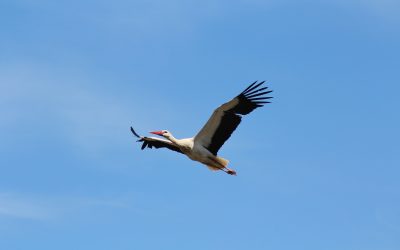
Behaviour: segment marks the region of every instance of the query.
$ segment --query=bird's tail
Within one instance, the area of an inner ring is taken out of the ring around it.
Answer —
[[[223,159],[225,158],[219,157],[217,155],[216,159],[223,167],[227,167],[228,163],[229,165],[229,160]]]
[[[223,159],[225,158],[219,157],[218,156],[213,159],[218,163],[219,166],[213,166],[207,165],[208,168],[213,171],[217,171],[222,169],[223,168],[227,167],[228,163],[229,165],[229,160]]]

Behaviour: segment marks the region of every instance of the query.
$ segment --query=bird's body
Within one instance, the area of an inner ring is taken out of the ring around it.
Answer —
[[[225,103],[216,109],[208,121],[196,136],[191,138],[177,139],[167,130],[150,132],[163,137],[166,139],[151,137],[144,137],[140,136],[131,128],[132,133],[140,139],[138,141],[143,142],[142,149],[147,147],[152,148],[152,147],[159,148],[164,147],[177,152],[182,153],[191,159],[202,163],[212,170],[221,170],[232,175],[236,175],[235,171],[227,167],[229,161],[216,155],[218,151],[224,143],[230,137],[232,133],[241,122],[242,115],[246,115],[258,107],[262,107],[266,103],[270,103],[265,99],[269,99],[273,97],[263,97],[262,95],[270,93],[271,91],[260,92],[268,87],[259,88],[264,82],[258,83],[254,82],[240,94],[229,102]]]
[[[172,145],[177,147],[181,153],[185,154],[191,160],[200,162],[207,166],[210,170],[219,170],[234,171],[229,169],[225,169],[227,162],[225,164],[225,160],[220,157],[214,155],[206,148],[200,143],[193,138],[189,138],[179,139],[174,138],[170,132],[167,132],[171,135],[168,138]],[[161,141],[168,143],[168,142],[158,138],[152,137],[146,137],[149,139]]]

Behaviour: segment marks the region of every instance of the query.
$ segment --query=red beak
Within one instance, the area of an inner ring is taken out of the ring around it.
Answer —
[[[149,132],[156,135],[163,135],[163,131],[151,131],[153,132]]]

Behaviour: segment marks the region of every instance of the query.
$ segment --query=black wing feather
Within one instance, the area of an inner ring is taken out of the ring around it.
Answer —
[[[142,137],[138,135],[132,127],[130,127],[131,132],[138,138],[140,138]]]
[[[217,155],[218,150],[220,149],[226,140],[228,140],[232,133],[237,127],[240,124],[241,120],[241,116],[238,115],[231,112],[229,112],[225,111],[221,119],[221,121],[213,136],[210,144],[206,147],[209,151],[215,155]]]
[[[245,88],[247,89],[243,91],[242,94],[247,93],[252,91],[264,83],[266,81],[263,81],[259,83],[254,86],[251,86],[253,85],[258,82],[256,80],[254,83],[247,88]]]
[[[247,115],[255,109],[261,107],[265,104],[271,102],[264,100],[273,98],[265,95],[270,93],[273,91],[265,91],[268,87],[260,87],[265,81],[258,83],[255,81],[242,92],[232,100],[229,102],[224,104],[215,111],[213,115],[218,115],[222,111],[222,116],[220,121],[217,127],[210,140],[208,145],[204,145],[210,152],[216,155],[218,151],[222,146],[229,138],[233,132],[238,126],[240,124],[242,115]],[[232,107],[232,104],[236,102],[238,103]],[[229,107],[227,109],[224,107]],[[212,117],[210,121],[214,118]]]
[[[239,101],[240,102],[236,105],[230,110],[228,111],[238,114],[242,115],[246,115],[253,111],[256,108],[261,106],[259,105],[265,102],[260,102],[261,99],[254,97],[262,96],[261,98],[267,98],[269,99],[273,97],[262,97],[264,96],[262,95],[268,94],[272,92],[272,90],[259,93],[258,92],[266,89],[269,87],[265,87],[257,89],[257,87],[261,86],[265,81],[263,81],[258,84],[244,91],[236,97]]]
[[[256,80],[255,82],[254,82],[245,89],[242,93],[245,92],[255,85],[257,82]]]
[[[183,152],[176,146],[171,143],[166,142],[168,141],[161,140],[157,140],[153,138],[147,137],[143,137],[137,134],[132,127],[130,129],[134,136],[135,136],[140,139],[136,141],[139,142],[143,142],[141,148],[143,151],[146,147],[152,149],[153,147],[157,149],[160,148],[167,148],[169,149],[183,154]]]

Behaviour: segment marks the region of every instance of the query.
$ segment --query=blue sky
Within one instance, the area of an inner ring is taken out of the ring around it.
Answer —
[[[288,0],[196,1],[95,1],[1,0],[0,5],[0,171],[0,249],[219,249],[395,250],[400,249],[400,179],[399,110],[400,5],[398,1],[382,0],[292,1]],[[273,90],[274,102],[248,116],[220,152],[238,173],[237,177],[212,172],[180,155],[164,150],[141,150],[128,130],[131,125],[142,135],[152,130],[169,129],[177,137],[191,137],[202,127],[214,108],[233,97],[254,80],[266,80]]]

